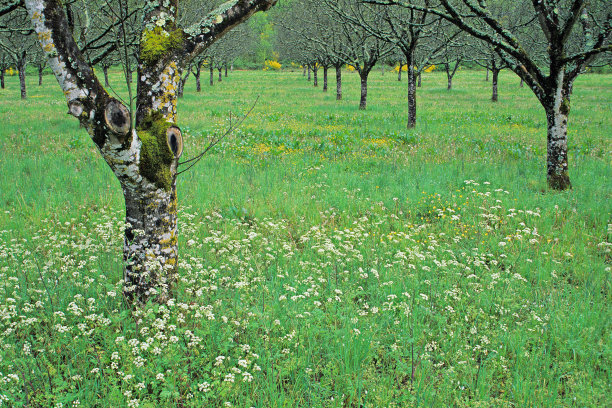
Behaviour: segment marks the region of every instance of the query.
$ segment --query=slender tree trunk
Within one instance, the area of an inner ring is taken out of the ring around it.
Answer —
[[[367,83],[369,72],[362,71],[362,73],[360,73],[361,85],[361,95],[359,109],[362,110],[366,110],[367,106]]]
[[[196,84],[196,92],[201,92],[201,84],[200,79],[201,71],[201,67],[198,63],[195,74],[194,73]]]
[[[422,85],[422,80],[421,82],[422,77],[422,73],[419,73],[418,76],[418,85],[416,86],[421,87]]]
[[[318,87],[318,71],[319,67],[315,65],[313,68],[313,70],[314,84],[313,82],[314,87]]]
[[[453,77],[450,71],[450,68],[447,64],[446,68],[447,80],[447,89],[449,92],[452,88],[452,77]]]
[[[214,69],[211,64],[209,69],[210,73],[210,86],[213,86],[214,84]]]
[[[104,78],[105,82],[105,86],[108,87],[109,87],[108,67],[108,65],[107,67],[106,65],[102,67],[103,69]]]
[[[408,105],[408,115],[407,128],[410,129],[414,128],[416,125],[417,105],[416,100],[416,77],[415,72],[413,68],[412,56],[409,55],[407,59],[408,71],[407,69],[408,79],[408,93],[407,97]]]
[[[399,64],[398,77],[398,81],[400,81],[401,83],[402,77],[402,61],[400,61]]]
[[[337,65],[336,67],[335,65],[336,75],[336,89],[337,93],[336,98],[338,100],[342,100],[342,67],[341,65]]]
[[[180,78],[178,82],[177,95],[178,98],[182,98],[183,96],[184,91],[184,87],[186,80],[187,79]]]
[[[228,75],[228,66],[226,63],[224,66],[224,75],[227,79]]]
[[[4,69],[0,69],[0,87],[1,89],[5,89],[5,71]]]
[[[566,101],[560,106],[554,106],[546,109],[547,123],[547,178],[548,184],[552,189],[559,190],[571,189],[571,185],[568,173],[567,131],[567,125],[569,110],[569,99],[565,99]]]
[[[234,70],[234,64],[232,63],[230,67],[230,72],[233,72]]]
[[[21,99],[27,99],[26,84],[25,62],[20,62],[18,66],[18,72],[20,83],[20,85]]]
[[[41,86],[42,86],[43,82],[43,76],[44,64],[39,64],[38,67],[38,80],[39,78],[38,85]]]
[[[323,92],[327,92],[328,88],[328,66],[324,66],[323,69],[324,82],[323,87]]]
[[[521,76],[520,81],[520,86],[521,88],[524,87],[524,80]]]
[[[487,66],[486,71],[486,76],[485,81],[488,82],[489,80],[489,69]]]
[[[310,81],[311,81],[311,68],[309,64],[307,64],[307,68],[308,76],[307,80]]]
[[[222,82],[223,78],[222,73],[222,67],[219,67],[218,70],[218,81],[221,82]]]
[[[492,69],[492,97],[491,99],[494,103],[498,101],[498,77],[500,70],[496,69]]]
[[[306,72],[307,68],[306,65],[303,65],[303,76],[306,76]]]

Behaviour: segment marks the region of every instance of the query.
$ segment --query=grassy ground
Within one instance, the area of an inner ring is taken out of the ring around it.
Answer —
[[[180,126],[186,134],[184,159],[202,151],[209,136],[224,131],[230,114],[243,114],[259,95],[257,107],[237,133],[220,144],[193,169],[179,177],[181,277],[176,298],[168,304],[131,312],[121,300],[122,197],[119,186],[83,130],[69,116],[60,89],[50,76],[40,88],[31,77],[28,101],[20,101],[17,77],[7,78],[7,89],[0,91],[0,150],[0,396],[1,406],[199,407],[203,406],[266,407],[602,407],[610,403],[610,310],[612,227],[610,178],[612,75],[584,75],[576,82],[569,127],[571,192],[548,191],[545,178],[545,115],[532,94],[509,72],[500,77],[500,103],[490,103],[490,90],[482,72],[459,72],[449,93],[444,73],[425,74],[419,93],[418,127],[407,132],[405,86],[392,73],[371,75],[368,111],[358,111],[358,76],[346,72],[344,101],[336,102],[332,77],[328,95],[313,87],[297,72],[237,72],[197,94],[191,78],[179,107]],[[119,73],[113,73],[112,87],[122,90]]]

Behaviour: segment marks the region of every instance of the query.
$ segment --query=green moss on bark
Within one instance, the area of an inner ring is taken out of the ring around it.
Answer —
[[[170,31],[166,31],[161,27],[155,27],[154,29],[145,31],[142,36],[140,57],[146,64],[151,65],[158,61],[169,53],[182,47],[184,39],[182,30],[178,29]]]
[[[143,120],[141,125],[138,130],[138,136],[142,144],[140,156],[140,171],[143,176],[158,187],[168,191],[172,188],[172,176],[170,168],[174,158],[172,153],[168,147],[166,130],[173,124],[165,121],[160,113],[154,113]]]

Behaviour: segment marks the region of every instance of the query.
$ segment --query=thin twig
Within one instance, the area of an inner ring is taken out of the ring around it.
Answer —
[[[250,116],[256,105],[260,97],[258,96],[249,110],[239,121],[232,125],[232,117],[230,112],[230,125],[223,135],[219,137],[212,139],[209,145],[201,153],[194,157],[188,160],[178,163],[179,166],[191,163],[187,168],[177,173],[177,176],[185,172],[190,169],[198,163],[208,151],[218,144],[222,140],[230,134],[243,123],[246,118]]]

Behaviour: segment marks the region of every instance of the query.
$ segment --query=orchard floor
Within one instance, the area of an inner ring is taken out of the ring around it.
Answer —
[[[570,175],[574,188],[563,193],[547,190],[545,174],[546,132],[544,112],[530,91],[509,71],[500,77],[500,101],[492,104],[484,72],[461,71],[448,92],[444,72],[425,73],[418,95],[418,125],[406,131],[406,85],[393,73],[372,72],[367,111],[358,111],[358,76],[345,71],[343,101],[335,101],[335,76],[330,71],[329,92],[314,87],[298,72],[236,72],[211,87],[203,74],[201,93],[197,93],[191,77],[178,107],[187,160],[206,147],[209,136],[219,134],[259,98],[254,109],[239,130],[216,146],[199,164],[179,177],[180,281],[171,302],[131,311],[121,298],[123,201],[119,186],[83,129],[68,114],[61,90],[50,75],[39,88],[34,77],[28,77],[28,100],[20,101],[17,77],[7,77],[7,88],[0,91],[0,206],[0,407],[67,407],[164,407],[602,407],[610,403],[612,222],[611,215],[612,75],[583,75],[575,84],[569,127]],[[125,95],[118,70],[112,73],[111,86]]]

